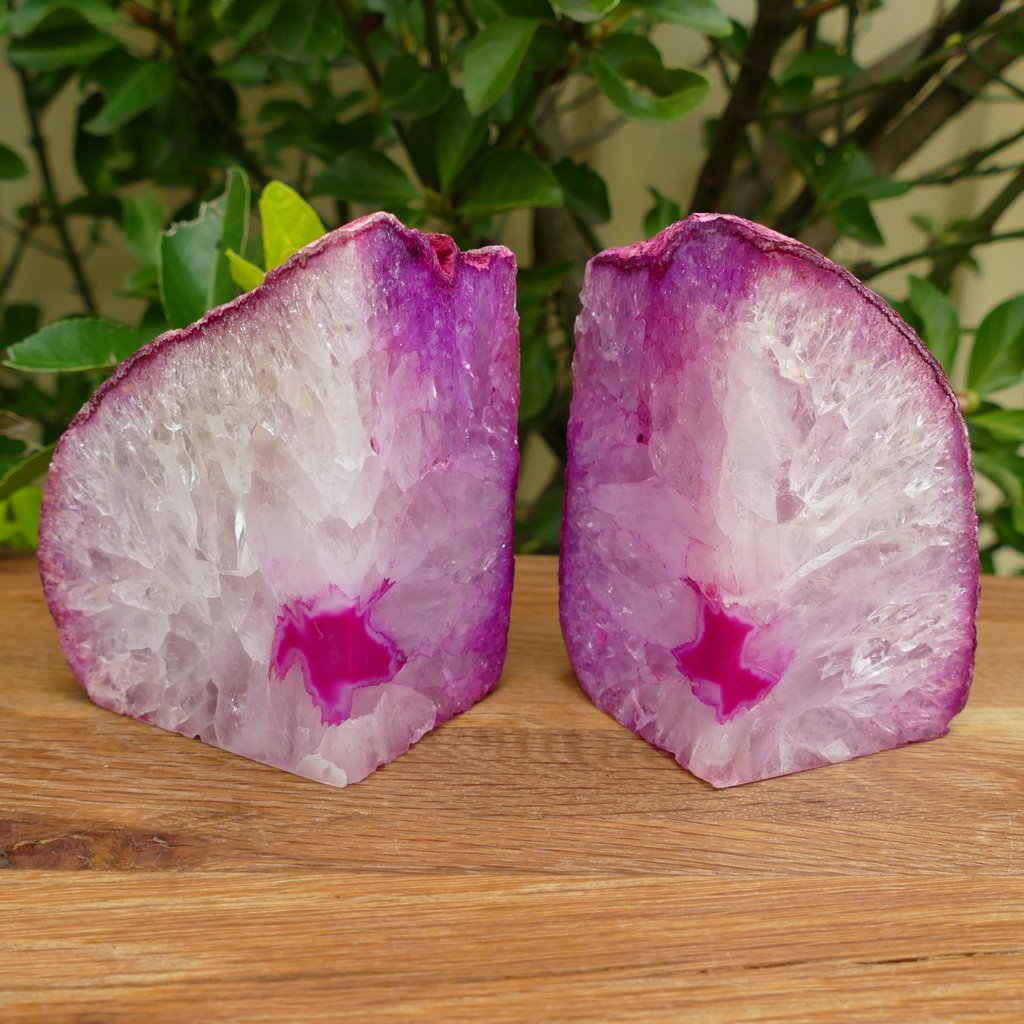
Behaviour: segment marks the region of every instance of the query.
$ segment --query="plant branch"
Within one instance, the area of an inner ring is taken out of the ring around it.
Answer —
[[[1018,54],[1002,47],[1003,37],[997,34],[985,42],[978,50],[990,69],[983,72],[967,57],[950,74],[938,82],[934,89],[913,109],[905,113],[867,150],[880,174],[890,174],[916,153],[928,139],[975,98],[980,90],[991,81],[993,73],[1000,73],[1018,58]]]
[[[535,73],[530,91],[529,91],[509,121],[500,130],[494,143],[495,147],[513,144],[527,128],[531,117],[538,103],[548,88],[558,83],[568,73],[563,69]]]
[[[971,240],[963,242],[959,248],[951,248],[934,261],[929,280],[941,290],[948,290],[954,271],[970,254],[972,248],[992,238],[996,224],[1003,215],[1024,192],[1024,167],[1010,179],[1000,191],[971,222],[964,232]]]
[[[863,149],[868,149],[929,83],[937,71],[954,51],[949,48],[948,41],[951,32],[962,32],[964,28],[979,30],[978,24],[970,24],[971,19],[987,19],[993,10],[997,10],[1002,0],[962,0],[953,10],[933,26],[925,46],[925,57],[879,91],[877,97],[865,116],[850,135],[851,142]],[[818,214],[816,194],[808,183],[779,216],[777,227],[785,233],[796,233]],[[824,245],[831,246],[838,234],[830,224],[821,228],[820,232]],[[971,65],[966,58],[957,67],[958,72]],[[918,143],[922,144],[934,132],[932,128]],[[956,52],[962,52],[963,40],[956,45]]]
[[[953,33],[951,37],[943,37],[941,46],[921,56],[908,66],[903,62],[908,54],[916,52],[937,34],[934,27],[881,60],[865,74],[859,84],[840,89],[830,94],[820,95],[804,104],[764,111],[753,115],[756,120],[769,122],[807,113],[823,114],[823,120],[813,125],[820,129],[826,127],[832,109],[838,103],[855,100],[864,101],[886,89],[872,107],[889,108],[899,115],[905,105],[892,105],[885,99],[895,94],[888,89],[895,89],[928,70],[932,77],[940,66],[953,57],[963,53],[967,44],[980,38],[993,35],[1018,24],[1020,13],[1015,11],[967,32]]]
[[[138,3],[130,3],[126,5],[128,13],[138,25],[151,31],[165,43],[177,68],[204,112],[224,135],[227,150],[236,159],[256,183],[264,185],[271,179],[250,151],[233,121],[225,112],[205,76],[193,65],[183,47],[174,22],[160,17]]]
[[[379,91],[381,83],[381,75],[371,51],[365,34],[357,23],[352,13],[348,0],[337,0],[337,5],[343,21],[356,47],[358,57],[373,85]]]
[[[476,20],[464,0],[454,0],[454,5],[466,29],[468,35],[471,37],[475,36],[479,30]]]
[[[911,182],[911,184],[944,184],[972,173],[989,157],[1014,144],[1024,138],[1024,128],[1005,136],[986,146],[977,148],[939,165],[930,172]],[[997,173],[990,169],[986,169],[984,173]]]
[[[850,268],[852,273],[862,280],[868,280],[915,262],[958,251],[962,251],[965,245],[972,247],[983,243],[987,244],[1005,241],[1024,239],[1024,229],[962,238],[954,242],[938,245],[933,245],[880,264],[869,261],[855,264]]]
[[[97,310],[92,290],[79,255],[75,248],[58,196],[49,157],[46,139],[42,133],[39,115],[31,99],[29,78],[27,72],[19,67],[14,67],[19,83],[23,105],[30,131],[30,145],[33,151],[45,194],[45,201],[50,210],[53,225],[58,235],[65,260],[73,276],[78,293],[86,309],[94,314]]]
[[[966,57],[917,104],[907,111],[879,138],[865,150],[878,174],[889,177],[905,162],[914,155],[948,122],[974,100],[981,89],[990,81],[993,70],[999,72],[1015,60],[1019,55],[1001,47],[1003,37],[997,34],[985,41],[979,48],[984,60],[990,65],[990,71],[982,71]],[[806,223],[817,207],[813,189],[808,185],[779,217],[776,227],[785,234],[799,233],[803,241],[827,254],[839,236],[839,229],[830,221],[819,221],[808,230]],[[856,140],[859,127],[851,136]]]
[[[621,128],[629,120],[624,116],[618,115],[593,131],[567,144],[563,151],[564,155],[574,155],[585,151],[605,140]]]
[[[856,39],[856,26],[859,9],[858,4],[859,0],[847,0],[846,7],[845,33],[844,38],[846,56],[853,59]],[[846,125],[848,113],[848,105],[844,102],[840,102],[836,108],[836,142],[838,146],[844,142],[846,135]]]
[[[741,147],[750,111],[755,110],[762,94],[770,79],[771,67],[776,54],[794,26],[794,8],[792,0],[760,0],[755,21],[742,68],[718,126],[714,141],[700,171],[690,204],[691,210],[715,210],[729,182],[738,153]]]
[[[24,224],[18,233],[10,259],[0,281],[0,297],[1,299],[13,282],[28,243],[32,228],[28,224]]]
[[[48,244],[30,234],[26,242],[28,246],[46,254],[52,258],[60,260],[64,259],[64,253],[62,249]],[[0,227],[16,237],[21,234],[22,228],[0,215]],[[39,223],[50,223],[46,221],[34,220],[29,223],[33,228]]]
[[[436,0],[423,0],[426,39],[431,68],[436,69],[441,67],[442,61],[438,24],[438,18],[436,4]]]

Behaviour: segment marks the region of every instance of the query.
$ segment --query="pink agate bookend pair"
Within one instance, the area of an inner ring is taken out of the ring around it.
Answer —
[[[460,253],[450,238],[411,231],[387,214],[374,214],[339,229],[298,253],[254,291],[147,345],[121,366],[73,421],[56,451],[45,493],[39,555],[45,593],[71,667],[97,705],[333,786],[358,781],[494,689],[505,657],[513,572],[512,533],[517,472],[518,344],[514,257],[501,246]],[[973,664],[978,568],[972,475],[964,424],[944,374],[904,322],[845,271],[798,243],[734,217],[697,214],[646,243],[597,255],[588,267],[577,331],[560,583],[562,628],[579,681],[597,705],[716,787],[776,776],[941,735],[965,701]]]

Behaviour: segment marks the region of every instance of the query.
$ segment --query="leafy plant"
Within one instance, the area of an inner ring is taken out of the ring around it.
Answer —
[[[0,33],[19,86],[29,136],[0,145],[0,178],[34,177],[35,195],[3,229],[11,236],[10,258],[0,273],[0,299],[13,288],[24,253],[53,234],[80,301],[80,314],[40,328],[38,307],[21,302],[4,307],[0,343],[8,351],[0,396],[0,542],[32,545],[36,480],[68,419],[116,363],[155,336],[258,284],[265,272],[325,229],[367,209],[387,208],[412,224],[451,233],[463,247],[499,239],[508,213],[527,211],[534,251],[520,278],[523,390],[521,432],[564,459],[573,324],[583,262],[597,250],[615,198],[585,156],[627,121],[649,122],[665,133],[695,111],[705,117],[705,157],[690,191],[667,196],[652,189],[650,210],[634,232],[652,234],[690,209],[725,210],[760,220],[829,253],[842,238],[877,247],[885,238],[875,207],[888,199],[980,176],[1002,182],[998,194],[970,219],[941,226],[917,216],[926,244],[889,261],[860,261],[851,268],[867,281],[902,267],[918,269],[897,304],[961,388],[978,469],[1001,495],[982,502],[985,565],[1006,550],[1024,551],[1024,411],[999,405],[1000,393],[1024,372],[1024,295],[1001,303],[971,332],[961,328],[951,293],[979,247],[1023,236],[999,224],[1024,189],[1024,167],[1004,160],[1024,131],[1011,132],[912,179],[899,177],[902,166],[950,119],[985,101],[1020,102],[1021,89],[1005,76],[1024,53],[1024,18],[1019,5],[998,0],[955,0],[940,6],[918,36],[867,67],[858,58],[858,40],[880,0],[760,0],[749,23],[729,19],[712,0],[20,0],[0,16]],[[139,302],[131,323],[112,321],[94,284],[90,257],[119,231],[138,262],[122,288]],[[70,197],[59,194],[43,122],[52,102],[65,89],[75,89],[77,113],[73,151],[79,189]],[[518,543],[525,550],[552,550],[557,544],[562,474],[557,468],[543,492],[521,508]],[[657,42],[666,31],[700,35],[706,55],[697,68],[667,66]],[[606,118],[593,135],[571,138],[570,113],[591,104]],[[709,108],[709,75],[718,78],[726,97],[719,110]],[[260,233],[253,231],[251,190],[259,190]]]

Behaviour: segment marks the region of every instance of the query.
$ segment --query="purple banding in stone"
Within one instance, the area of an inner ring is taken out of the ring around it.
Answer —
[[[974,484],[966,428],[949,381],[919,338],[880,297],[824,256],[767,228],[728,215],[696,214],[643,243],[598,254],[588,265],[576,330],[560,570],[560,614],[570,658],[582,687],[598,706],[714,786],[731,786],[840,761],[943,735],[966,700],[973,667],[979,568]]]
[[[56,449],[44,494],[38,554],[44,590],[68,662],[94,703],[300,775],[337,786],[358,781],[494,689],[506,653],[513,573],[513,532],[518,456],[519,357],[513,253],[498,245],[463,253],[449,237],[412,231],[391,215],[377,212],[331,232],[268,273],[263,284],[184,329],[164,333],[117,368],[72,422]]]

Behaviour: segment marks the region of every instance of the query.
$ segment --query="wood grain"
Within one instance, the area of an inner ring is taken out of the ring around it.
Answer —
[[[557,625],[556,562],[526,557],[519,564],[508,667],[496,694],[357,786],[335,791],[102,711],[89,703],[65,665],[29,559],[0,559],[0,867],[0,1019],[6,1022],[391,1021],[1024,1021],[1024,580],[984,580],[977,679],[969,705],[945,739],[736,790],[713,791],[591,706],[572,679]]]

